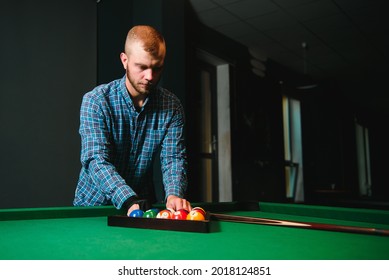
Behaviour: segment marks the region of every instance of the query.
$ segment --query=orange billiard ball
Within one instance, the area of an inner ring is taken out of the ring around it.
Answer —
[[[189,220],[205,220],[205,216],[201,213],[198,211],[193,211],[193,210],[189,212],[186,219]]]
[[[157,214],[156,218],[165,219],[172,219],[173,215],[173,213],[169,210],[166,209],[161,211]]]

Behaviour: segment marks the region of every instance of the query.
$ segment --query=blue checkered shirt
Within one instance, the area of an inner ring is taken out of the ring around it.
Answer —
[[[144,197],[154,192],[152,179],[153,160],[159,151],[160,153],[162,174],[165,196],[172,195],[183,197],[187,186],[186,163],[186,152],[183,135],[184,131],[184,113],[182,105],[177,97],[165,89],[158,87],[150,93],[141,109],[137,111],[127,91],[125,84],[125,76],[123,78],[104,85],[99,86],[84,95],[81,107],[80,113],[81,159],[82,166],[73,204],[77,206],[91,206],[112,204],[119,209],[128,198],[134,195]]]

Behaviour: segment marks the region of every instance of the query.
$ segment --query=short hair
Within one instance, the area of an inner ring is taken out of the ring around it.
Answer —
[[[127,54],[130,50],[129,45],[134,42],[139,42],[143,43],[143,47],[145,51],[150,53],[155,54],[159,51],[161,44],[165,46],[165,41],[163,35],[157,30],[154,27],[146,25],[137,25],[130,29],[127,35],[125,44],[124,49]]]

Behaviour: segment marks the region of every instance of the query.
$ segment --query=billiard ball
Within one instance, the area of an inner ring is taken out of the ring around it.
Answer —
[[[187,216],[189,212],[187,210],[183,209],[180,209],[176,211],[173,214],[173,219],[182,220],[186,220]]]
[[[143,215],[144,218],[154,218],[158,215],[157,214],[154,210],[150,209],[150,210],[145,211]]]
[[[192,208],[192,211],[196,211],[201,213],[204,217],[206,216],[206,212],[203,208],[199,207],[196,207]]]
[[[160,209],[156,208],[152,208],[148,210],[154,211],[156,215],[160,212]]]
[[[193,210],[189,212],[187,216],[187,220],[205,220],[205,216],[201,213],[197,211],[193,211]]]
[[[139,209],[137,209],[133,210],[130,214],[129,217],[140,218],[138,217],[143,217],[144,212],[143,211]]]
[[[156,218],[165,219],[171,219],[173,215],[171,211],[166,209],[164,210],[163,210],[158,213]]]

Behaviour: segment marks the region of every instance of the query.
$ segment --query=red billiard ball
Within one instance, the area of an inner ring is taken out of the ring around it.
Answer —
[[[193,211],[193,210],[189,212],[187,216],[187,220],[205,220],[205,216],[201,213],[197,211]]]
[[[186,219],[189,212],[187,210],[183,209],[180,209],[176,211],[173,214],[173,219],[184,220]]]
[[[166,209],[164,210],[163,210],[158,213],[156,218],[165,219],[171,219],[173,215],[172,212]]]
[[[129,217],[135,217],[133,218],[143,217],[144,212],[143,211],[139,209],[136,209],[132,211],[129,215]]]

